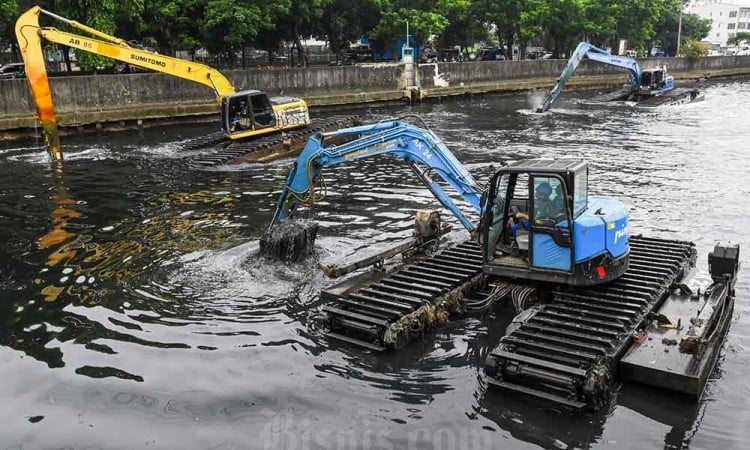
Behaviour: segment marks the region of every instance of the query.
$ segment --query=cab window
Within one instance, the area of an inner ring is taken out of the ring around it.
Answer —
[[[587,182],[588,178],[587,168],[580,171],[575,174],[574,183],[574,191],[573,216],[576,217],[582,213],[587,208],[588,190]]]
[[[534,199],[533,203],[534,211],[534,222],[539,223],[549,221],[558,222],[566,218],[564,191],[561,180],[556,177],[535,176],[533,184],[533,193]]]

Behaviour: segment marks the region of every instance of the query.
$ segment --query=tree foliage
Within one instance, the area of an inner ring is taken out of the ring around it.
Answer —
[[[234,60],[233,53],[240,51],[264,30],[274,29],[276,25],[276,18],[290,10],[292,0],[257,0],[252,3],[233,0],[207,0],[203,20],[201,25],[202,39],[204,46],[213,53],[224,54],[230,57],[230,61]]]
[[[13,35],[13,27],[19,11],[19,6],[17,0],[0,0],[0,33],[0,48],[4,48],[14,42]]]
[[[750,32],[738,32],[733,37],[728,40],[728,44],[731,45],[737,45],[741,43],[742,42],[746,42],[750,43]]]
[[[374,28],[379,19],[380,11],[373,0],[365,0],[354,2],[350,0],[332,0],[324,7],[323,19],[313,24],[315,37],[327,38],[331,49],[335,52],[339,52],[347,47],[350,42],[354,42]]]
[[[707,45],[702,42],[694,40],[690,40],[682,44],[680,50],[680,55],[686,57],[690,61],[697,61],[701,57],[707,55],[709,50]]]
[[[192,51],[202,46],[200,25],[205,12],[206,1],[198,2],[194,0],[150,0],[145,2],[143,14],[134,19],[136,27],[128,27],[125,19],[121,22],[125,24],[123,32],[131,31],[135,28],[139,34],[138,41],[148,45],[154,43],[159,52],[173,56],[178,49]],[[130,16],[128,19],[133,20]]]
[[[679,22],[679,12],[675,11],[665,11],[655,31],[655,40],[665,51],[668,55],[675,55],[677,48],[677,38]],[[687,41],[694,40],[699,41],[708,36],[711,25],[710,20],[702,18],[694,14],[682,14],[682,27],[681,40],[683,43]]]
[[[305,37],[314,35],[317,29],[316,25],[323,20],[326,9],[332,0],[292,0],[289,8],[286,13],[280,14],[277,28],[280,33],[279,37],[284,40],[288,40],[294,43],[297,53],[298,63],[305,67],[307,63],[304,48],[301,41]]]
[[[139,15],[143,10],[145,0],[100,0],[94,5],[89,0],[52,0],[50,5],[45,8],[69,19],[77,21],[108,34],[114,34],[116,27],[115,19],[118,14]],[[113,61],[108,58],[82,51],[76,51],[78,63],[82,69],[94,69],[112,66]],[[54,25],[60,28],[69,28],[60,23]]]
[[[379,20],[369,34],[373,38],[381,42],[385,47],[392,48],[396,41],[405,37],[408,23],[409,34],[419,42],[427,42],[433,36],[441,36],[449,24],[449,14],[459,15],[462,10],[467,10],[470,4],[469,0],[374,0],[374,4],[378,10]]]

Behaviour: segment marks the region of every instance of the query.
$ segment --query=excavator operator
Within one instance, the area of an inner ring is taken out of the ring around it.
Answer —
[[[252,127],[252,116],[249,111],[247,103],[244,99],[239,102],[239,107],[233,108],[230,124],[231,124],[230,131],[234,132],[235,131],[245,130]]]
[[[548,182],[543,181],[535,187],[534,204],[534,213],[535,223],[541,220],[557,220],[564,215],[564,204],[561,192],[562,190],[561,184],[557,186],[555,198],[550,199],[553,189]],[[513,214],[508,225],[516,247],[520,252],[523,258],[528,250],[529,215],[524,212],[518,211]]]
[[[539,183],[535,189],[534,205],[535,213],[535,219],[542,218],[547,218],[554,217],[551,213],[553,203],[550,199],[550,195],[552,194],[552,188],[547,181]],[[524,228],[528,229],[529,214],[519,211],[514,214],[515,219],[520,220]]]

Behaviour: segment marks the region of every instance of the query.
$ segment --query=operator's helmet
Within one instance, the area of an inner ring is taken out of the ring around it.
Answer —
[[[536,188],[535,193],[536,191],[536,196],[539,197],[548,198],[551,194],[552,193],[552,189],[548,182],[541,182]]]

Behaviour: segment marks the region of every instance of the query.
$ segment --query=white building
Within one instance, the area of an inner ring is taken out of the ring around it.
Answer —
[[[711,30],[705,40],[713,44],[726,48],[728,39],[732,38],[737,32],[745,31],[750,32],[750,0],[694,0],[689,3],[685,9],[686,12],[696,14],[703,18],[711,20]]]

